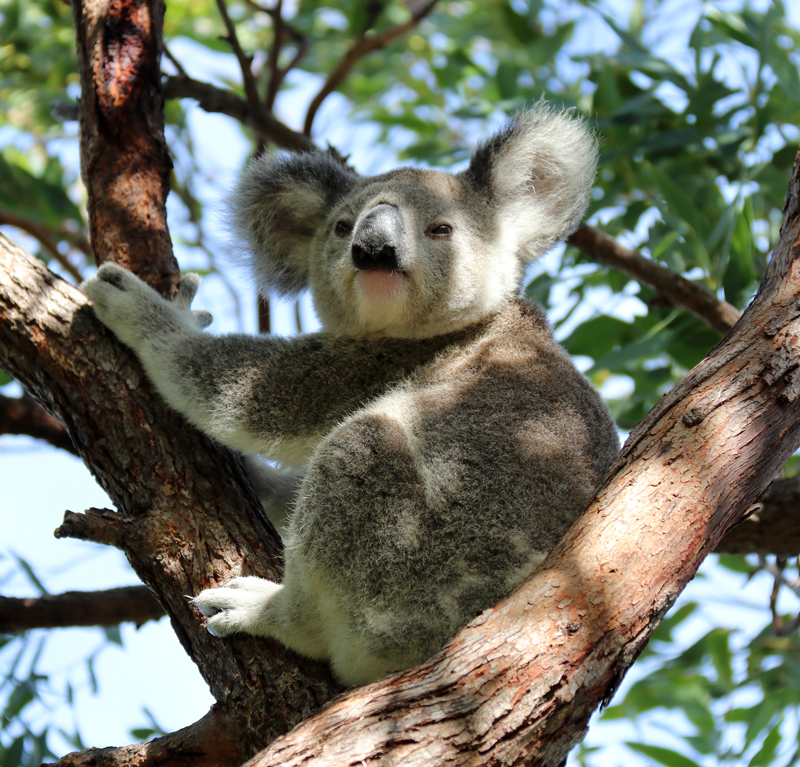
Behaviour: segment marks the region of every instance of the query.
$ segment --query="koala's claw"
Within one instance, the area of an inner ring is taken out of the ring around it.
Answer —
[[[170,333],[181,332],[182,327],[190,327],[200,330],[208,326],[213,318],[208,312],[191,311],[190,306],[200,283],[200,277],[195,274],[186,274],[181,280],[177,295],[173,301],[166,300],[136,276],[118,264],[108,263],[100,267],[95,278],[82,282],[81,289],[92,302],[96,316],[116,334],[118,338],[137,352],[141,352],[148,340],[157,337],[163,338]]]
[[[121,290],[125,290],[123,282],[123,275],[120,269],[114,264],[103,264],[98,272],[98,278],[104,282],[108,283]]]

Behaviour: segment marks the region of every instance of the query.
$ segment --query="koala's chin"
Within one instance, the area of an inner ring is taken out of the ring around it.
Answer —
[[[408,317],[409,292],[408,277],[400,271],[372,270],[368,271],[358,271],[355,276],[354,285],[359,318],[365,334],[383,333],[387,331],[397,331],[406,325]]]

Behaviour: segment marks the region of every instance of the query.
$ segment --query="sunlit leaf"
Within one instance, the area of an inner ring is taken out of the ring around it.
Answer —
[[[646,756],[659,764],[669,767],[701,767],[698,763],[690,759],[675,751],[665,748],[642,743],[630,742],[625,743],[631,749]]]

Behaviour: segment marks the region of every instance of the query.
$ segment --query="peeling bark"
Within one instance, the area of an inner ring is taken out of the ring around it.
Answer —
[[[131,270],[164,295],[172,295],[177,288],[180,273],[174,257],[166,221],[166,202],[172,165],[164,137],[163,100],[160,85],[161,33],[164,9],[162,0],[77,0],[74,5],[81,90],[79,115],[82,177],[87,188],[91,242],[98,265],[110,259]]]

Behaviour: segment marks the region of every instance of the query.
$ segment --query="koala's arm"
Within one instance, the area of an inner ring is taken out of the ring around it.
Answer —
[[[403,343],[381,355],[365,341],[335,338],[321,334],[288,339],[264,336],[235,335],[216,337],[201,331],[206,322],[201,313],[192,313],[189,307],[200,280],[194,275],[185,275],[175,300],[167,301],[128,271],[111,263],[101,267],[96,278],[83,283],[82,290],[92,300],[97,317],[137,354],[149,378],[166,401],[206,434],[243,453],[258,453],[289,463],[302,463],[315,442],[359,406],[401,378],[415,361],[404,357]]]

